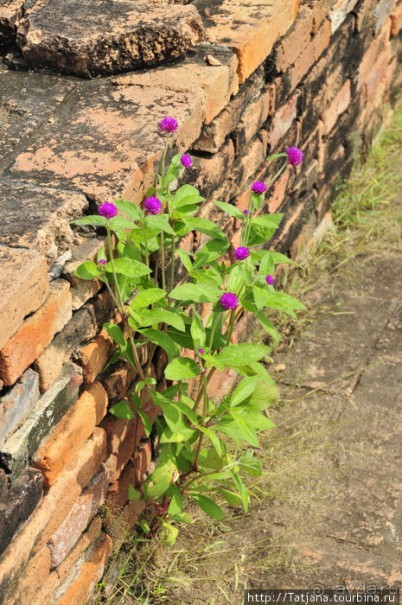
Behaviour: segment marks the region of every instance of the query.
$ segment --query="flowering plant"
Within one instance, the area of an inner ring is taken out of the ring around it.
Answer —
[[[155,469],[143,483],[130,486],[129,499],[143,498],[151,502],[167,543],[173,543],[178,531],[172,522],[186,522],[191,518],[185,511],[185,499],[193,500],[212,518],[221,519],[224,514],[219,502],[224,500],[231,506],[241,506],[247,511],[249,503],[249,491],[243,479],[245,474],[256,476],[262,471],[252,449],[259,447],[258,432],[272,427],[273,423],[264,412],[276,397],[276,388],[262,361],[272,350],[263,343],[232,343],[236,324],[245,312],[252,313],[274,342],[281,338],[264,310],[275,309],[293,316],[302,306],[295,298],[274,289],[275,265],[291,262],[285,255],[262,248],[272,237],[281,222],[282,215],[261,213],[265,192],[287,167],[300,164],[304,156],[296,147],[267,159],[285,158],[285,162],[269,183],[255,182],[251,188],[248,210],[243,211],[228,203],[217,201],[215,206],[241,224],[241,245],[234,248],[220,227],[214,222],[196,216],[204,199],[196,188],[188,184],[177,187],[177,179],[192,163],[191,156],[176,154],[168,167],[166,159],[170,135],[179,128],[174,118],[164,118],[158,126],[166,138],[160,169],[155,185],[148,193],[142,207],[122,200],[100,205],[97,216],[86,216],[74,222],[79,225],[92,225],[106,229],[106,244],[98,254],[97,262],[86,261],[77,269],[76,275],[83,279],[97,279],[105,284],[116,306],[120,323],[107,323],[105,327],[118,348],[108,364],[122,358],[136,371],[137,383],[127,396],[111,408],[110,412],[121,419],[141,419],[148,436],[152,428],[151,420],[142,408],[144,397],[149,396],[162,413],[156,420],[159,449]],[[220,401],[214,401],[209,386],[214,373],[230,368],[241,377],[237,387]],[[169,385],[161,392],[152,373],[152,361],[160,348],[168,355],[164,374]],[[192,230],[201,234],[205,241],[196,252],[190,252],[180,243]],[[209,313],[203,312],[202,303],[208,303]],[[227,449],[228,437],[236,447]],[[148,353],[142,363],[144,348]]]

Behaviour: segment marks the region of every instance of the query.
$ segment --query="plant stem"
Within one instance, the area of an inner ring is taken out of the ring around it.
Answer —
[[[267,188],[269,188],[281,175],[288,166],[289,164],[287,159],[286,161],[281,167],[278,171],[267,184]]]
[[[143,231],[144,237],[145,254],[145,258],[147,266],[149,266],[149,257],[148,246],[148,242],[147,238],[146,233],[145,221],[143,219],[142,224]]]
[[[107,220],[106,230],[107,228],[107,239],[110,263],[111,263],[112,271],[117,298],[119,311],[124,317],[124,305],[122,299],[120,290],[115,269],[114,260],[113,248],[112,237],[109,225]]]
[[[171,267],[170,282],[170,286],[169,290],[170,292],[173,288],[174,281],[175,265],[175,236],[172,235],[171,244]]]
[[[203,409],[202,420],[202,425],[204,425],[208,407],[208,400],[207,385],[205,371],[202,375],[202,394],[204,397]],[[194,471],[198,471],[198,460],[201,449],[204,433],[201,433],[198,442],[194,460],[192,467]]]
[[[164,238],[164,234],[162,230],[161,235],[161,250],[160,259],[161,263],[162,279],[162,287],[165,291],[166,290],[165,269],[165,251]]]
[[[139,358],[137,349],[135,345],[132,327],[130,326],[126,320],[125,324],[127,328],[128,332],[128,335],[133,355],[135,362],[136,368],[141,379],[141,380],[145,380],[145,375],[142,368]]]

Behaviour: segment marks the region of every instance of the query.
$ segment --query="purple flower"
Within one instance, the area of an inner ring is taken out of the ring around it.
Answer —
[[[204,349],[203,348],[199,348],[197,352],[201,355],[205,354],[204,353]]]
[[[247,247],[239,246],[241,247],[237,247],[234,251],[234,256],[235,260],[240,261],[244,260],[249,257],[250,253],[249,249]]]
[[[164,117],[159,123],[159,128],[162,132],[167,133],[172,133],[177,131],[178,127],[178,123],[175,118],[169,117]]]
[[[148,214],[156,215],[160,213],[162,209],[162,204],[160,200],[156,197],[151,196],[145,199],[144,206]]]
[[[257,181],[252,184],[251,189],[254,193],[261,194],[265,193],[267,190],[265,183],[258,181]]]
[[[286,149],[286,153],[288,157],[289,164],[293,166],[297,166],[303,162],[304,157],[303,153],[299,148],[295,147],[289,147]]]
[[[103,265],[105,265],[107,263],[106,259],[99,259],[98,262],[98,264]]]
[[[180,161],[182,165],[184,168],[188,168],[192,166],[192,159],[189,154],[183,154],[180,159]]]
[[[225,310],[232,310],[236,308],[238,306],[239,302],[237,296],[233,293],[227,292],[229,293],[224,293],[220,298],[220,302],[222,306]]]
[[[251,214],[249,210],[245,209],[247,210],[243,210],[243,214],[245,215],[249,215]]]
[[[274,277],[271,275],[267,275],[266,278],[265,278],[268,285],[273,285],[274,283]]]
[[[98,207],[98,214],[106,218],[106,219],[110,219],[116,216],[118,212],[118,210],[116,206],[112,203],[107,202]]]

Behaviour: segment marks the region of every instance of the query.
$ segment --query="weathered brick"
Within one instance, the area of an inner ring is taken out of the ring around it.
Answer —
[[[299,99],[301,93],[298,89],[290,98],[288,102],[276,111],[269,130],[269,143],[271,151],[277,151],[277,144],[287,133],[291,127],[297,116]]]
[[[398,35],[402,28],[402,5],[398,5],[395,9],[391,15],[391,33],[392,37],[396,37]]]
[[[47,487],[55,482],[65,466],[73,459],[86,440],[90,437],[95,427],[105,415],[107,410],[108,400],[105,390],[100,383],[95,383],[82,393],[78,400],[55,427],[48,437],[42,442],[32,461],[33,466],[42,471]]]
[[[16,31],[17,25],[19,20],[22,16],[23,10],[23,2],[20,0],[5,0],[0,7],[0,48],[15,41]]]
[[[259,68],[244,84],[240,89],[238,94],[232,99],[223,110],[211,123],[204,126],[198,139],[193,145],[193,149],[210,153],[215,153],[221,148],[229,134],[234,130],[244,111],[255,98],[260,95],[264,85],[263,70]]]
[[[345,20],[347,16],[354,8],[359,0],[337,0],[331,11],[329,15],[329,19],[331,24],[331,33],[335,33],[340,26]]]
[[[44,585],[48,585],[50,578],[51,559],[50,555],[50,551],[48,547],[44,546],[30,559],[20,579],[13,595],[10,595],[10,605],[31,605],[36,602],[38,603],[43,602],[43,603],[50,602],[50,599],[44,600],[36,598],[37,593]]]
[[[123,543],[130,535],[135,524],[137,523],[140,516],[143,512],[146,505],[144,500],[134,500],[126,504],[121,512],[117,516],[113,513],[109,515],[106,509],[106,524],[108,532],[116,543]]]
[[[87,384],[91,384],[102,371],[113,352],[115,348],[115,344],[107,332],[103,329],[98,337],[94,341],[87,344],[80,348],[79,354],[80,358],[80,362],[83,369],[84,383]]]
[[[106,502],[106,506],[110,515],[116,516],[121,511],[128,500],[128,490],[130,485],[136,487],[141,484],[144,476],[150,466],[152,459],[152,450],[151,443],[148,441],[140,446],[134,457],[133,461],[129,461],[122,472],[119,478],[110,487]]]
[[[387,23],[377,37],[373,41],[364,55],[359,67],[357,79],[357,92],[361,89],[370,76],[374,64],[379,56],[385,52],[390,53],[390,34],[391,26]]]
[[[80,264],[88,260],[95,260],[98,252],[104,245],[104,238],[100,237],[92,237],[90,238],[82,238],[78,240],[79,244],[72,245],[71,249],[72,255],[71,261],[66,264],[63,269],[63,277],[67,279],[71,284],[72,304],[72,309],[77,310],[98,292],[102,284],[97,280],[82,280],[73,274]]]
[[[250,11],[250,6],[248,0],[224,0],[211,12],[209,1],[199,3],[198,8],[208,21],[207,39],[211,42],[222,43],[234,49],[239,61],[238,72],[240,84],[244,82],[262,63],[269,55],[275,43],[291,26],[296,16],[300,0],[278,0],[272,5],[261,0],[253,6],[253,11]],[[227,19],[230,13],[231,18]]]
[[[2,294],[2,302],[0,310],[0,350],[20,327],[25,317],[38,309],[45,302],[49,289],[47,270],[47,265],[44,258],[35,251],[8,248],[0,245],[0,290]]]
[[[52,568],[57,567],[66,557],[73,547],[78,541],[82,533],[95,515],[104,501],[106,496],[108,485],[108,479],[106,470],[102,469],[90,482],[84,490],[60,526],[47,542],[51,552],[51,562]]]
[[[4,551],[21,525],[28,519],[38,504],[42,495],[43,481],[42,473],[34,469],[26,468],[19,478],[13,483],[5,499],[0,502],[0,554]]]
[[[228,187],[228,183],[222,182],[222,174],[229,174],[235,158],[235,151],[233,142],[230,138],[215,155],[205,157],[193,156],[193,166],[188,172],[186,180],[191,183],[201,191],[204,196],[210,196],[213,192],[217,199],[220,193]]]
[[[322,113],[321,118],[323,122],[325,129],[325,133],[331,132],[341,114],[346,111],[351,101],[351,85],[350,80],[347,80],[341,89],[337,94],[332,101],[330,106]]]
[[[301,6],[299,10],[295,21],[292,27],[280,41],[276,49],[276,68],[278,72],[286,72],[297,60],[300,53],[309,43],[311,39],[311,35],[313,28],[313,12],[311,8],[307,6]]]
[[[102,576],[107,559],[111,552],[113,544],[112,540],[108,535],[102,534],[100,538],[88,557],[80,568],[78,576],[61,596],[58,599],[56,591],[56,605],[68,605],[81,603],[85,603],[92,594],[95,586],[100,580]]]
[[[388,21],[392,12],[394,9],[396,4],[396,0],[380,0],[375,8],[373,12],[376,22],[375,33],[378,34],[378,33]]]
[[[6,344],[0,352],[0,377],[6,386],[14,384],[28,366],[39,357],[56,333],[60,331],[70,319],[72,314],[71,305],[71,295],[69,291],[69,284],[63,280],[51,282],[49,295],[40,309],[27,319],[23,323],[17,332]]]
[[[30,369],[28,369],[14,386],[7,394],[0,398],[0,449],[8,437],[29,414],[36,404],[39,398],[39,377],[37,373]]]
[[[246,144],[255,136],[271,114],[274,105],[275,85],[270,85],[256,98],[250,102],[248,106],[243,113],[241,119],[232,136],[235,142],[235,146],[237,154],[241,153],[242,147]]]
[[[56,483],[50,488],[29,520],[21,529],[0,559],[0,595],[15,594],[16,583],[29,558],[43,547],[55,532],[67,515],[79,496],[84,486],[88,483],[98,470],[106,455],[106,442],[104,430],[96,428],[92,437],[85,443],[72,463],[65,468]]]
[[[73,364],[67,364],[59,379],[53,385],[39,400],[22,426],[13,433],[0,450],[0,460],[4,468],[16,475],[24,468],[30,458],[34,454],[42,440],[59,421],[66,412],[77,399],[79,387],[82,382],[82,378],[78,368]]]
[[[106,371],[102,378],[102,383],[108,396],[110,403],[114,403],[120,400],[126,395],[128,390],[136,375],[135,370],[126,362],[120,361],[111,368],[110,371]]]
[[[285,198],[288,183],[289,179],[289,173],[287,170],[278,180],[275,184],[273,190],[272,194],[270,196],[268,206],[270,214],[277,212]]]
[[[118,86],[137,85],[143,87],[151,86],[170,91],[179,91],[189,93],[195,98],[199,98],[201,102],[203,122],[209,124],[227,105],[231,97],[237,93],[239,88],[237,73],[238,62],[235,54],[224,47],[199,44],[196,49],[193,57],[189,57],[181,65],[163,67],[153,72],[153,77],[149,78],[149,72],[135,73],[113,79],[114,84]],[[221,64],[217,65],[208,65],[204,58],[210,54]]]

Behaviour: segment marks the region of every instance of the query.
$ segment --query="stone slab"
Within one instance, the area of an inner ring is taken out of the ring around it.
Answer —
[[[59,421],[66,412],[77,399],[79,387],[82,382],[82,377],[79,370],[75,364],[67,363],[61,376],[54,384],[40,399],[20,429],[18,429],[2,447],[0,453],[0,461],[3,467],[17,476],[26,465],[38,448],[42,440]]]
[[[53,339],[54,335],[58,333],[71,318],[71,295],[69,291],[69,284],[63,280],[58,280],[51,283],[48,296],[41,308],[25,320],[19,329],[0,351],[0,376],[6,387],[14,384],[30,364],[38,358]]]
[[[0,181],[0,210],[2,217],[0,228],[0,238],[1,242],[11,247],[34,248],[45,256],[50,264],[71,246],[73,239],[73,233],[70,226],[72,220],[79,217],[88,206],[88,201],[82,194],[71,191],[53,189],[49,187],[35,187],[28,183]]]
[[[46,299],[49,289],[47,270],[47,265],[44,258],[35,251],[11,249],[5,246],[0,246],[0,288],[1,296],[0,319],[0,350],[15,333],[21,325],[25,317],[38,309]]]
[[[171,6],[167,11],[165,6],[151,3],[143,0],[134,3],[126,0],[66,0],[61,4],[56,0],[43,0],[34,5],[20,22],[17,35],[17,42],[30,65],[34,67],[48,67],[62,73],[90,77],[98,75],[107,75],[152,66],[180,58],[192,46],[203,38],[203,25],[198,11],[192,6]]]
[[[104,245],[105,241],[105,237],[77,237],[71,247],[71,260],[64,265],[63,270],[63,277],[71,283],[72,305],[73,310],[76,310],[83,306],[87,300],[93,297],[99,290],[102,284],[97,280],[82,280],[74,275],[75,271],[82,262],[89,260],[96,260],[97,253]]]
[[[35,183],[39,181],[52,187],[57,183],[67,189],[76,188],[95,200],[104,201],[111,198],[122,197],[130,201],[141,201],[143,193],[153,182],[164,145],[164,139],[159,132],[158,123],[166,114],[175,117],[180,126],[172,139],[179,150],[185,151],[199,135],[202,121],[201,100],[189,94],[166,90],[155,87],[127,86],[116,87],[109,81],[97,80],[86,84],[70,100],[64,111],[60,111],[45,133],[19,155],[10,169],[11,176],[24,179]]]
[[[7,438],[19,425],[30,412],[37,402],[40,396],[39,387],[39,377],[38,373],[29,368],[22,376],[16,384],[7,394],[0,398],[0,446],[1,448]]]
[[[106,495],[108,488],[108,475],[106,470],[103,468],[91,481],[85,489],[61,525],[51,538],[48,543],[51,553],[52,568],[56,567],[63,561],[74,546],[78,541],[84,531],[105,500]]]
[[[42,495],[43,481],[43,477],[40,471],[30,468],[26,468],[11,488],[6,498],[0,502],[0,554],[4,551],[11,541],[19,526],[27,520],[35,509]]]
[[[3,0],[0,6],[0,48],[6,46],[14,41],[15,41],[16,33],[18,22],[22,15],[23,4],[23,0]]]
[[[201,99],[202,105],[203,121],[208,124],[226,107],[232,96],[236,94],[239,90],[237,71],[238,61],[236,56],[231,50],[217,46],[205,45],[201,44],[183,64],[163,67],[154,70],[151,78],[149,71],[116,78],[112,81],[116,86],[127,85],[138,85],[144,87],[156,87],[171,91],[186,92]]]
[[[31,72],[20,72],[9,70],[0,70],[0,163],[5,162],[12,152],[16,151],[21,144],[26,143],[33,134],[42,126],[47,124],[56,109],[79,84],[78,82],[57,76]]]

